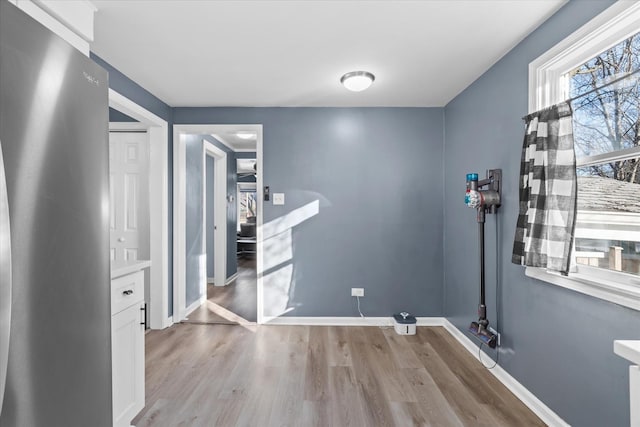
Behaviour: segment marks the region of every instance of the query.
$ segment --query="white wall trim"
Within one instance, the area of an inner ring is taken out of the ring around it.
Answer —
[[[551,409],[547,406],[499,365],[497,365],[492,369],[488,371],[494,376],[545,423],[550,426],[569,427],[567,423]],[[443,327],[479,361],[478,346],[449,321],[445,318]],[[484,361],[493,359],[482,350],[482,357]]]
[[[257,324],[263,323],[264,313],[264,261],[263,238],[264,205],[263,196],[264,182],[263,151],[263,125],[256,125],[255,128],[257,137],[256,144],[256,186],[257,208],[258,212],[256,223],[256,251],[257,297]]]
[[[185,309],[185,313],[183,319],[187,318],[187,317],[202,305],[206,300],[206,295],[201,295],[198,299],[191,304]]]
[[[569,273],[569,276],[563,276],[558,273],[548,271],[542,268],[526,267],[525,272],[526,276],[568,289],[629,308],[640,311],[640,280],[636,276],[619,272],[609,272],[605,270],[603,273],[608,273],[613,276],[616,275],[622,278],[628,276],[630,283],[598,277],[597,274],[583,274],[579,272],[583,270],[588,271],[598,270],[587,266],[578,265],[578,273]]]
[[[70,2],[60,2],[63,3],[68,3],[67,7],[68,11],[62,13],[66,19],[64,21],[58,16],[53,15],[51,8],[46,6],[53,4],[55,8],[57,2],[50,1],[37,3],[31,0],[9,0],[16,6],[84,54],[89,57],[90,51],[90,46],[89,42],[93,40],[93,13],[90,9],[93,5],[86,1]],[[90,38],[84,38],[79,35],[87,32],[90,26]],[[78,16],[74,18],[69,15],[69,11],[79,11]],[[88,12],[90,12],[90,23],[82,21],[88,18]],[[74,22],[80,17],[82,17],[80,22]]]
[[[88,42],[94,41],[94,14],[98,10],[94,4],[87,0],[62,1],[58,0],[34,0],[32,1],[62,23],[75,33]]]
[[[109,89],[109,106],[126,114],[147,126],[149,137],[149,154],[150,244],[150,298],[149,310],[150,328],[155,329],[164,329],[172,324],[171,318],[168,314],[169,278],[168,211],[168,122],[135,103],[112,89]]]
[[[227,201],[226,197],[227,193],[226,183],[227,179],[227,155],[225,151],[217,147],[209,141],[203,140],[203,155],[202,159],[203,167],[203,231],[203,252],[206,256],[206,229],[212,225],[207,223],[206,213],[207,197],[206,189],[207,189],[206,157],[211,156],[214,160],[215,164],[214,169],[214,226],[215,230],[214,235],[214,284],[218,284],[225,283],[226,277],[227,253]],[[206,280],[203,280],[201,284],[204,287],[200,290],[206,295]],[[206,265],[204,265],[204,273],[206,278]]]
[[[185,173],[185,153],[184,134],[181,133],[177,125],[173,125],[173,237],[173,262],[174,266],[173,271],[173,318],[176,323],[180,322],[183,318],[186,307],[186,303],[184,298],[186,263],[185,257],[186,253],[185,219],[186,213],[186,186],[184,177]]]
[[[149,126],[147,124],[138,122],[109,122],[109,130],[119,132],[138,132],[142,131],[146,132]]]
[[[225,284],[226,285],[230,284],[232,282],[237,279],[238,275],[238,272],[237,272],[233,274],[233,275],[226,279]]]
[[[573,68],[583,63],[604,50],[616,44],[637,32],[640,13],[640,2],[624,1],[618,1],[549,50],[529,64],[529,113],[551,106],[568,98],[567,85],[560,77]]]
[[[295,326],[299,325],[310,326],[392,326],[392,322],[391,317],[367,317],[363,318],[359,317],[290,317],[286,316],[280,317],[271,317],[263,316],[263,324],[274,325],[291,325]]]
[[[387,317],[299,317],[291,317],[283,316],[281,317],[264,317],[263,319],[265,324],[274,325],[289,325],[293,326],[298,325],[323,326],[384,326],[393,327],[393,319],[391,316]],[[442,317],[417,317],[417,326],[444,326],[446,319]]]

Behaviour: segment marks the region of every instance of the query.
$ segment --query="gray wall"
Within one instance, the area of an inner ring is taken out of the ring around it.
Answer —
[[[237,272],[237,256],[236,258],[237,245],[236,241],[237,235],[237,204],[236,200],[237,194],[237,175],[236,154],[225,145],[214,137],[210,135],[201,135],[201,139],[204,139],[226,152],[227,164],[227,195],[233,195],[234,201],[230,203],[227,200],[227,256],[226,277],[229,278]]]
[[[283,232],[265,243],[265,303],[267,315],[278,315],[289,309],[287,316],[356,316],[355,300],[350,296],[350,287],[365,287],[366,296],[362,300],[362,310],[368,316],[387,316],[404,309],[420,316],[442,316],[442,181],[443,109],[436,108],[175,108],[174,123],[263,124],[264,142],[264,181],[273,191],[286,193],[286,206],[276,206],[266,202],[264,209],[265,225],[281,224]],[[317,215],[301,218],[292,212],[301,207],[313,207],[315,202],[320,206]]]
[[[463,205],[466,172],[479,172],[483,177],[485,169],[497,167],[504,169],[504,201],[498,217],[498,276],[501,286],[499,298],[500,309],[496,314],[496,229],[493,215],[487,218],[487,296],[490,320],[494,322],[499,314],[503,345],[500,355],[500,365],[570,424],[577,426],[623,426],[629,424],[628,363],[613,353],[613,339],[640,339],[640,314],[636,311],[525,277],[523,267],[511,264],[510,260],[518,208],[518,173],[524,129],[522,118],[527,112],[528,64],[608,6],[611,1],[571,1],[446,107],[444,235],[445,316],[463,331],[476,316],[479,283],[477,273],[479,269],[475,213]]]
[[[138,122],[138,121],[127,115],[121,112],[110,107],[109,108],[109,122]]]
[[[201,297],[201,277],[205,275],[200,270],[200,260],[204,256],[203,249],[203,207],[203,152],[202,137],[195,135],[188,135],[185,140],[186,184],[186,193],[185,226],[186,272],[185,276],[186,302],[187,307]]]
[[[213,238],[213,229],[209,228],[206,234],[202,227],[205,202],[208,209],[213,207],[213,192],[207,195],[206,202],[203,198],[203,139],[208,141],[227,152],[227,193],[235,194],[237,186],[235,158],[232,152],[216,139],[208,135],[187,135],[185,141],[186,185],[185,238],[186,260],[186,303],[187,307],[200,297],[200,277],[214,277],[209,274],[209,257],[204,272],[200,271],[200,260],[204,255],[202,247],[204,238]],[[236,243],[236,201],[227,204],[227,278],[235,274],[237,270]],[[207,162],[214,159],[207,156]],[[207,189],[212,188],[214,185],[207,185]],[[213,270],[213,259],[211,259],[211,267]],[[210,243],[206,241],[207,249]]]
[[[215,159],[208,155],[206,158],[206,219],[207,223],[206,236],[207,273],[207,278],[214,278],[214,229],[213,225],[215,216],[214,215],[215,200],[214,196],[215,164]]]

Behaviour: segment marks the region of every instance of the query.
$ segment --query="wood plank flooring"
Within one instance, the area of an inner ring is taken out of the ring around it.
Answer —
[[[183,323],[212,324],[245,324],[257,321],[257,286],[256,263],[255,258],[238,258],[238,276],[233,282],[226,286],[219,287],[212,284],[207,284],[207,301],[191,313]]]
[[[146,406],[134,421],[135,426],[337,426],[544,426],[542,422],[441,327],[418,327],[416,336],[397,336],[392,328],[364,327],[278,326],[247,326],[179,324],[165,330],[149,332],[146,336]]]

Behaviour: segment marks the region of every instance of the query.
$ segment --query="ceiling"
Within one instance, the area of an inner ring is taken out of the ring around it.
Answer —
[[[293,1],[92,0],[97,8],[95,35],[92,51],[172,107],[187,106],[345,106],[444,106],[566,2],[566,0],[537,0],[313,1],[309,0]],[[338,83],[344,72],[366,70],[375,74],[376,80],[369,90],[358,93],[349,92]]]
[[[232,150],[236,152],[255,152],[257,149],[257,141],[263,131],[261,125],[239,124],[231,124],[217,125],[207,125],[207,129],[206,133],[209,133],[219,141]],[[244,134],[245,138],[240,137]]]

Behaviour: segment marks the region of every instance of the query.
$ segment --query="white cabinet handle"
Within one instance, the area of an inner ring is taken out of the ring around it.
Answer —
[[[118,237],[118,242],[125,242],[125,238],[124,237],[120,237],[119,239]]]

